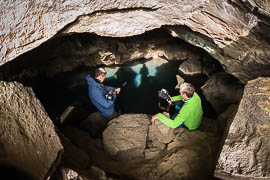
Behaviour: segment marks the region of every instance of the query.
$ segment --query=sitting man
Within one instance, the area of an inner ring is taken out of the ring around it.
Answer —
[[[120,94],[119,93],[121,89],[108,86],[105,86],[102,84],[106,77],[106,70],[103,68],[99,68],[95,71],[94,78],[89,75],[85,76],[88,84],[88,91],[90,99],[93,104],[97,109],[99,113],[107,122],[116,117],[119,115],[115,110],[115,107],[114,102],[116,98],[116,94]],[[106,98],[106,93],[107,95],[109,91],[113,91],[111,98]]]
[[[184,101],[184,104],[175,116],[171,117],[172,119],[169,118],[160,113],[157,114],[152,117],[152,120],[153,124],[156,119],[157,119],[167,126],[173,128],[182,127],[180,126],[185,126],[190,130],[194,130],[198,128],[200,124],[202,117],[203,113],[200,96],[195,92],[195,88],[189,83],[185,83],[181,84],[180,89],[179,91],[180,95],[172,97],[169,103],[173,103],[172,102],[181,100]]]

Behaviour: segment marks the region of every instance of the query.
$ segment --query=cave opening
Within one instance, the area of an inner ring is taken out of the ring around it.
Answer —
[[[28,87],[32,87],[38,98],[44,106],[52,120],[57,124],[62,113],[71,105],[80,109],[78,115],[72,123],[77,125],[92,112],[96,111],[95,107],[91,104],[88,96],[87,85],[85,77],[88,73],[92,74],[95,68],[101,66],[106,68],[109,76],[105,81],[107,85],[118,87],[124,82],[128,82],[117,98],[116,103],[124,113],[140,113],[152,115],[160,111],[157,106],[158,102],[157,91],[163,88],[167,89],[172,96],[179,94],[178,90],[174,88],[177,84],[176,75],[179,74],[188,82],[192,83],[195,87],[202,100],[204,112],[204,116],[214,119],[217,117],[216,111],[206,99],[201,89],[202,85],[207,81],[209,74],[219,71],[224,71],[218,61],[201,49],[193,46],[178,38],[171,37],[165,30],[160,29],[137,36],[125,38],[108,38],[85,33],[56,37],[43,44],[39,47],[23,55],[1,67],[2,75],[6,81],[18,81]],[[213,72],[208,73],[208,75],[202,73],[193,75],[188,75],[179,71],[179,66],[186,60],[195,57],[201,62],[215,67]]]
[[[45,43],[33,50],[20,56],[14,60],[1,66],[0,69],[2,79],[6,81],[18,81],[27,87],[31,87],[54,123],[61,130],[66,125],[74,127],[80,127],[81,122],[87,118],[92,112],[96,112],[96,108],[91,103],[88,94],[88,88],[85,78],[87,74],[92,74],[97,67],[104,67],[107,72],[107,77],[104,84],[109,86],[120,87],[124,82],[128,82],[122,89],[116,100],[115,104],[121,109],[123,114],[131,114],[131,113],[152,115],[160,112],[158,105],[158,91],[164,88],[169,91],[171,96],[179,95],[179,91],[175,88],[178,83],[177,75],[181,76],[185,82],[189,82],[193,84],[202,101],[202,105],[205,117],[215,121],[219,114],[214,107],[207,99],[203,92],[202,88],[209,79],[210,76],[216,73],[226,73],[218,61],[202,49],[191,45],[181,39],[172,37],[163,30],[156,30],[142,35],[126,38],[115,38],[101,37],[85,33],[69,35],[54,38]],[[62,122],[61,118],[66,111],[71,106],[77,109]],[[183,64],[191,59],[201,64],[198,69],[195,62],[191,62],[191,68],[184,68],[189,66]],[[229,78],[228,83],[232,83],[238,79]]]

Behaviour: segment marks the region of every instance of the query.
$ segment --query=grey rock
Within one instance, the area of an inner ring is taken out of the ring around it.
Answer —
[[[241,84],[236,78],[231,75],[224,72],[220,72],[220,73],[213,74],[205,83],[201,88],[206,98],[212,105],[218,113],[222,113],[230,104],[234,104],[238,103],[241,99],[243,91],[242,85]]]
[[[146,144],[146,139],[148,130],[148,126],[150,122],[149,116],[145,115],[135,114],[129,114],[127,115],[123,115],[111,120],[108,126],[103,133],[103,141],[105,150],[113,157],[120,160],[125,160],[137,158],[143,158],[143,152],[145,148]]]
[[[270,179],[270,158],[269,151],[270,145],[269,141],[270,133],[270,115],[269,111],[270,107],[270,92],[269,90],[270,78],[259,78],[248,82],[245,88],[243,97],[240,103],[237,114],[235,116],[230,126],[220,155],[218,161],[217,169],[227,173],[231,176],[239,176],[247,178]]]
[[[187,60],[182,63],[179,68],[179,72],[185,75],[191,75],[202,74],[203,70],[202,72],[202,66],[200,61],[196,59],[190,59],[188,60]]]
[[[36,98],[34,93],[31,88],[27,88],[17,82],[11,83],[0,81],[0,131],[1,135],[0,152],[0,162],[16,168],[30,175],[35,179],[47,179],[55,170],[60,161],[63,150],[63,147],[57,134],[53,123],[38,99]]]

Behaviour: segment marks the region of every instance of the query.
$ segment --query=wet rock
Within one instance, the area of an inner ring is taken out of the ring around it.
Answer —
[[[201,88],[206,98],[217,112],[217,113],[221,113],[227,108],[229,104],[238,103],[242,97],[242,93],[243,89],[241,83],[235,78],[233,76],[223,72],[219,73],[213,74]]]
[[[146,144],[146,139],[148,130],[148,126],[150,123],[150,118],[146,115],[129,114],[124,116],[123,115],[116,118],[111,121],[106,129],[103,134],[103,141],[105,150],[113,157],[119,160],[126,160],[138,158],[143,158],[143,152],[145,148]]]
[[[31,88],[27,88],[17,82],[9,83],[1,81],[0,84],[0,132],[1,136],[0,151],[0,162],[16,168],[30,175],[35,179],[46,179],[54,172],[56,167],[59,163],[63,151],[63,147],[57,134],[55,131],[55,126],[41,104],[36,98]]]
[[[221,153],[218,160],[217,171],[220,170],[232,176],[239,176],[254,179],[261,179],[259,178],[270,179],[270,156],[269,151],[270,145],[269,141],[270,133],[270,93],[270,78],[259,78],[248,82],[245,88],[243,97],[240,103],[240,105],[231,125],[228,130],[228,133],[225,140],[225,144],[223,145]]]

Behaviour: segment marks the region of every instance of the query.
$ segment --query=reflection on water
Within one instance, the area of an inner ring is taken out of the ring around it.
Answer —
[[[180,62],[168,62],[164,60],[152,60],[146,62],[131,64],[127,66],[123,67],[111,68],[106,68],[107,72],[107,79],[105,80],[105,84],[117,87],[119,87],[125,82],[127,82],[127,86],[123,87],[115,103],[121,108],[124,113],[142,113],[153,114],[159,112],[157,105],[158,101],[157,96],[157,91],[163,88],[167,89],[172,96],[178,94],[174,87],[175,87],[177,83],[176,76]]]

